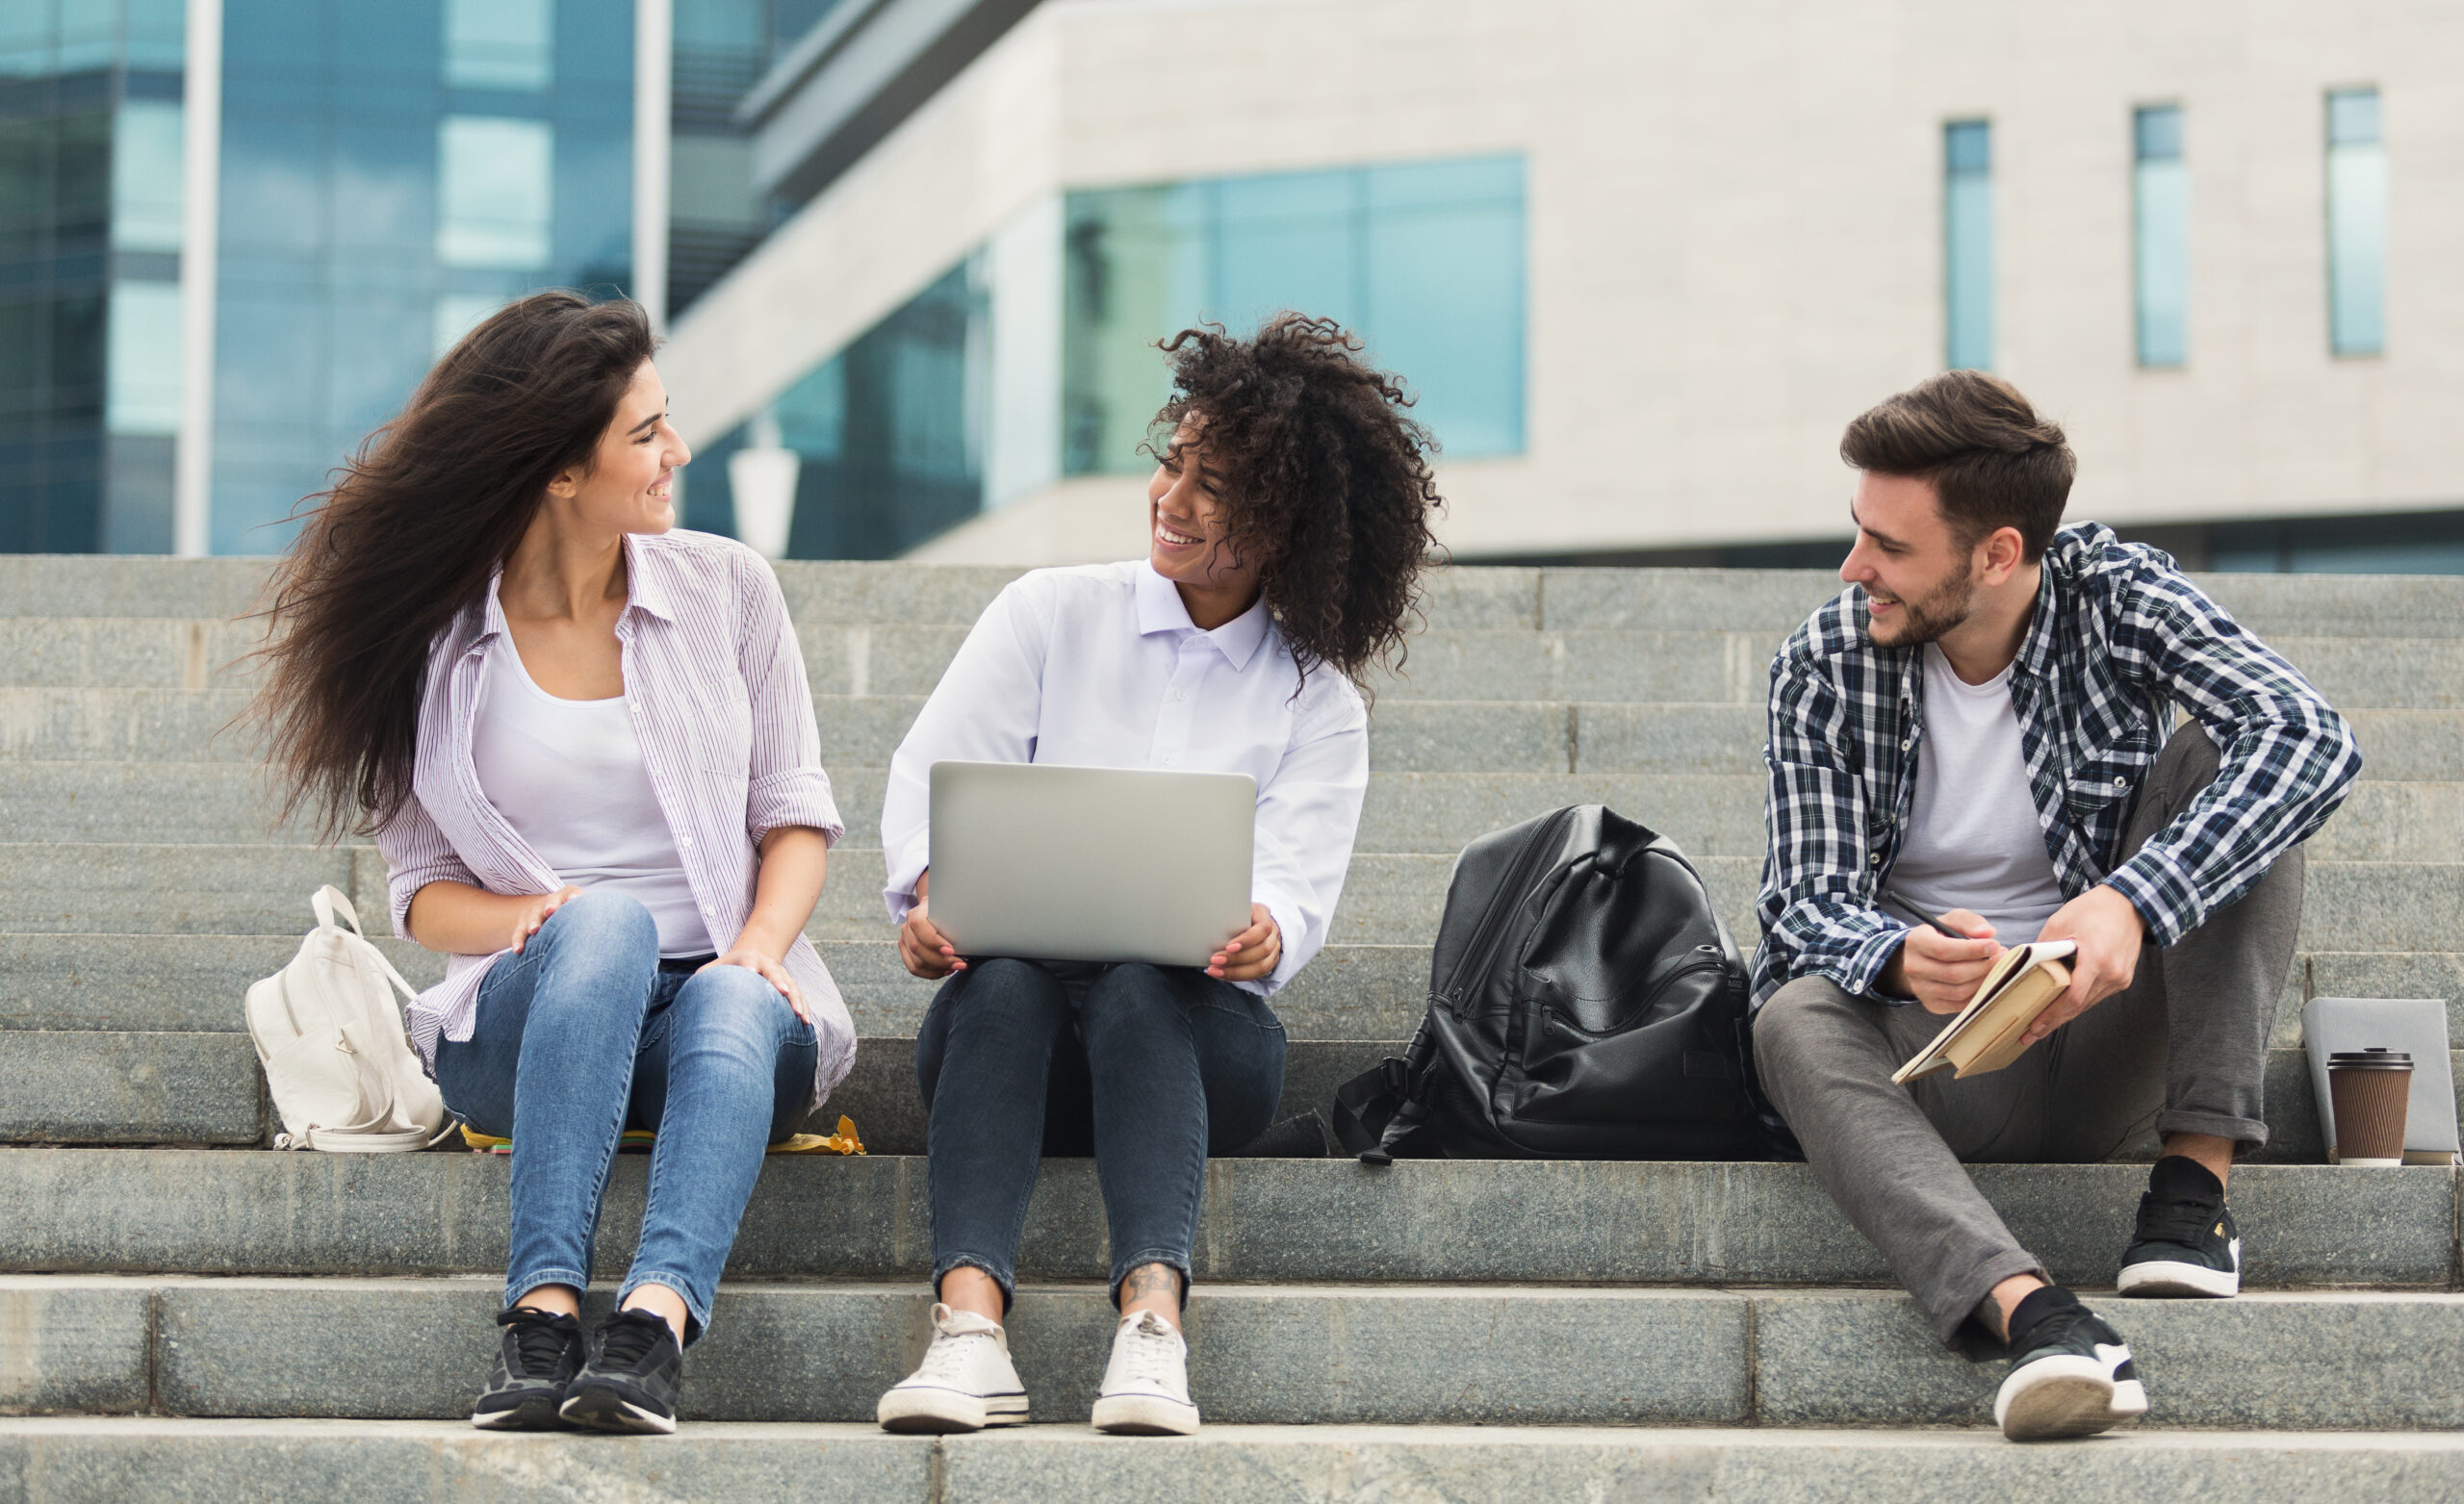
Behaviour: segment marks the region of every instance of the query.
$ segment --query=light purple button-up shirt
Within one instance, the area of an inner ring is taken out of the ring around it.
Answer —
[[[629,599],[616,624],[626,693],[649,777],[714,945],[731,945],[750,914],[756,892],[759,842],[772,828],[813,827],[834,845],[844,828],[820,760],[818,733],[804,665],[777,578],[757,553],[730,539],[680,530],[626,537]],[[393,928],[405,938],[411,900],[428,882],[450,879],[506,895],[551,894],[564,884],[483,795],[473,760],[474,713],[487,650],[508,629],[498,596],[500,575],[442,632],[431,649],[418,731],[413,795],[374,837],[388,864]],[[834,981],[811,944],[800,934],[782,960],[813,1013],[819,1048],[811,1105],[817,1107],[850,1069],[855,1048],[853,1026]],[[438,1039],[468,1040],[475,1031],[478,987],[499,953],[449,956],[445,980],[414,1000],[406,1014],[410,1037],[432,1074]]]

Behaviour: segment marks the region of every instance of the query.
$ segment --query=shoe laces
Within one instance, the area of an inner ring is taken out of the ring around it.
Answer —
[[[1177,1335],[1150,1312],[1141,1313],[1122,1327],[1118,1342],[1125,1371],[1123,1377],[1130,1382],[1162,1386],[1171,1384],[1182,1350]]]
[[[601,1368],[629,1371],[638,1368],[649,1356],[658,1348],[662,1338],[672,1335],[665,1319],[653,1313],[636,1311],[622,1311],[601,1329],[598,1354],[594,1365]]]
[[[552,1377],[561,1364],[578,1326],[571,1317],[522,1308],[500,1314],[499,1322],[512,1330],[516,1360],[524,1377]]]
[[[992,1341],[990,1334],[979,1332],[947,1333],[937,1333],[928,1347],[919,1367],[918,1376],[940,1384],[959,1385],[966,1378],[965,1371],[976,1350],[976,1344]]]

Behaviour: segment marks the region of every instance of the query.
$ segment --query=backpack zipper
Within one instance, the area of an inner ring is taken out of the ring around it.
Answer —
[[[1450,984],[1438,993],[1450,1012],[1459,1014],[1460,990],[1457,985],[1468,973],[1475,978],[1487,976],[1504,937],[1505,918],[1510,910],[1501,911],[1510,902],[1520,904],[1545,842],[1555,834],[1573,813],[1571,807],[1553,811],[1528,835],[1511,862],[1505,878],[1491,898],[1476,929],[1476,965],[1470,955],[1448,980]]]

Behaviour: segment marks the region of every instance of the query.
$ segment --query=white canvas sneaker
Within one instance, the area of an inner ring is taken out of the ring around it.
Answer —
[[[932,1312],[936,1334],[915,1372],[885,1393],[876,1408],[879,1424],[893,1432],[933,1433],[969,1432],[992,1426],[1026,1424],[1029,1401],[1008,1353],[1005,1330],[998,1322],[937,1303]]]
[[[1123,1318],[1116,1329],[1111,1356],[1091,1418],[1094,1428],[1113,1434],[1152,1435],[1188,1435],[1199,1428],[1199,1412],[1189,1397],[1186,1365],[1187,1345],[1177,1331],[1149,1311]]]

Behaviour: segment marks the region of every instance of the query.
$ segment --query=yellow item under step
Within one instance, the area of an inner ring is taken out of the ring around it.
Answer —
[[[784,1140],[767,1147],[767,1155],[822,1155],[858,1156],[867,1154],[851,1117],[841,1115],[833,1134],[797,1134]],[[474,1152],[502,1155],[511,1153],[511,1139],[479,1133],[465,1124],[459,1130],[466,1144]],[[648,1152],[655,1140],[654,1132],[629,1129],[620,1135],[619,1153]]]

